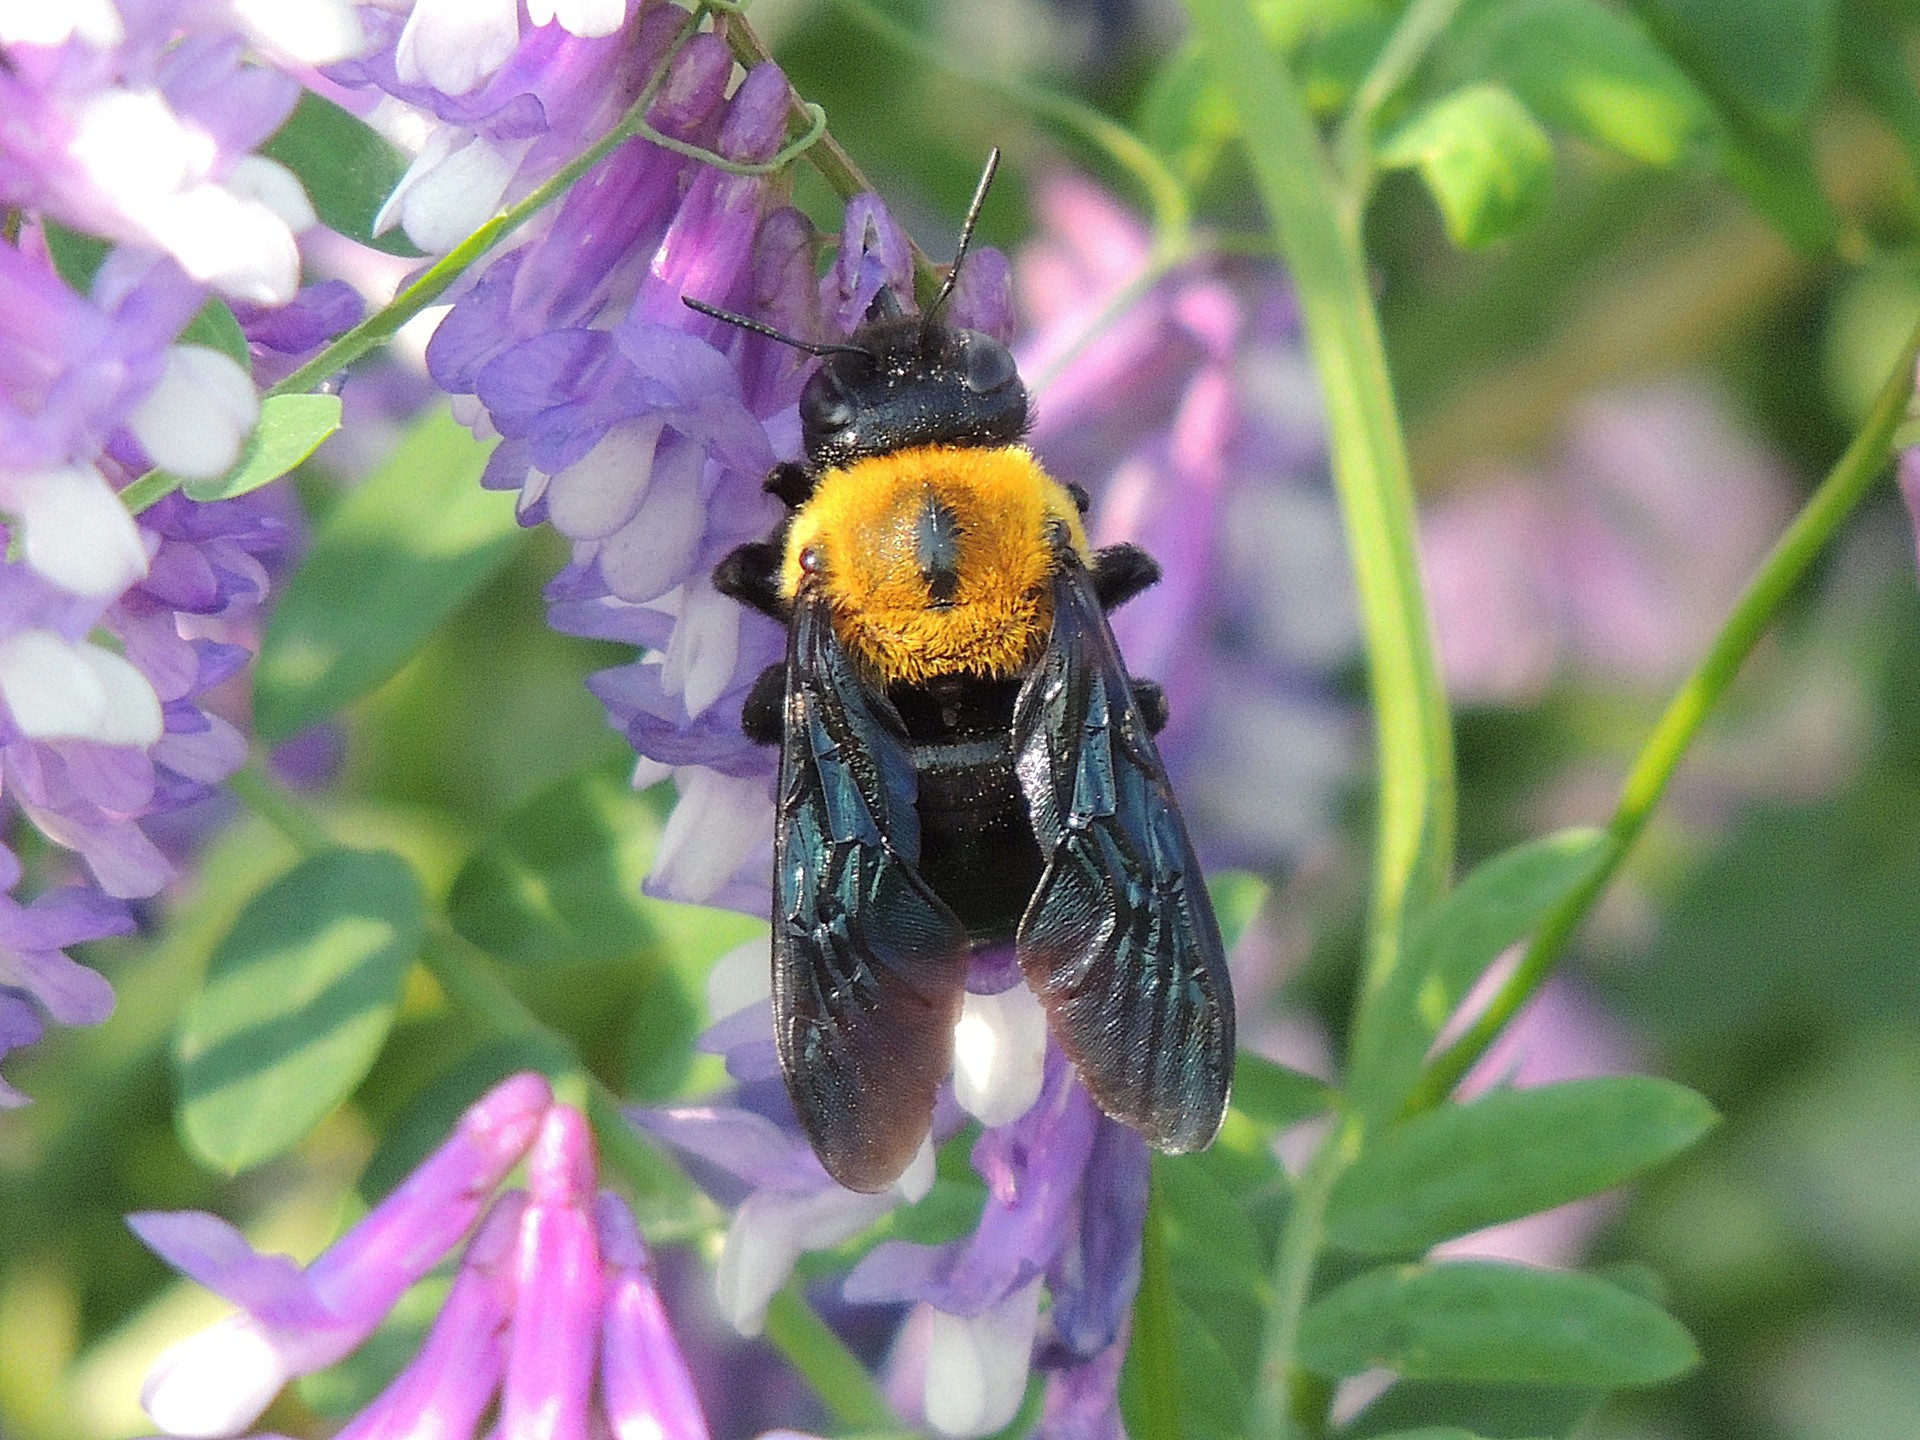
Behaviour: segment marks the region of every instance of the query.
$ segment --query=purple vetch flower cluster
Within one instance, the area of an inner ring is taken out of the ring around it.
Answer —
[[[0,247],[0,520],[7,542],[0,583],[0,835],[23,820],[85,865],[85,887],[49,889],[33,902],[7,895],[0,953],[0,1056],[36,1037],[43,1022],[96,1023],[112,1008],[108,987],[79,979],[63,948],[129,928],[123,901],[155,894],[173,870],[142,822],[192,803],[243,761],[239,731],[207,707],[206,696],[245,662],[271,561],[293,538],[278,498],[262,494],[203,506],[172,495],[134,519],[116,494],[125,481],[156,465],[188,479],[218,476],[232,465],[259,412],[251,377],[227,354],[178,339],[213,291],[266,327],[297,294],[296,233],[313,224],[313,211],[293,174],[251,153],[291,112],[299,85],[254,57],[304,63],[337,60],[361,39],[351,8],[336,0],[265,6],[240,0],[119,0],[118,4],[0,8],[0,207],[17,217],[17,233]],[[76,293],[54,262],[81,263],[80,235],[116,243]],[[25,882],[12,850],[0,850],[8,889],[69,878],[53,855]],[[0,1106],[22,1098],[0,1085]]]
[[[244,1433],[289,1380],[332,1365],[362,1344],[406,1291],[466,1241],[450,1290],[420,1351],[388,1388],[338,1433],[353,1440],[429,1433],[450,1440],[472,1435],[490,1414],[502,1435],[541,1434],[557,1440],[706,1440],[707,1425],[654,1283],[651,1260],[627,1203],[599,1186],[592,1134],[579,1110],[555,1102],[544,1078],[527,1072],[502,1082],[469,1109],[450,1138],[362,1220],[304,1269],[285,1256],[257,1254],[234,1226],[202,1212],[135,1215],[129,1222],[143,1241],[173,1267],[238,1305],[236,1313],[171,1348],[155,1361],[141,1401],[162,1433],[190,1438]],[[524,1157],[528,1186],[494,1193]]]
[[[378,232],[397,226],[422,250],[443,254],[605,134],[646,88],[690,13],[662,0],[535,0],[525,7],[493,0],[417,0],[409,5],[367,7],[360,12],[369,40],[347,62],[326,68],[325,77],[343,90],[342,99],[362,109],[379,96],[366,118],[415,157],[374,223]]]
[[[721,960],[710,984],[710,1005],[723,1017],[702,1043],[723,1055],[738,1089],[723,1101],[632,1112],[637,1125],[675,1151],[714,1198],[735,1209],[716,1274],[721,1312],[744,1334],[758,1333],[769,1301],[802,1253],[843,1244],[895,1208],[923,1197],[934,1180],[932,1146],[956,1135],[969,1115],[983,1123],[970,1160],[987,1189],[985,1208],[973,1233],[938,1246],[887,1241],[869,1253],[843,1282],[847,1302],[903,1306],[905,1316],[890,1362],[890,1394],[903,1417],[953,1436],[985,1435],[1004,1427],[1018,1411],[1035,1370],[1046,1376],[1041,1440],[1091,1440],[1122,1435],[1117,1387],[1137,1284],[1148,1189],[1148,1151],[1140,1136],[1102,1114],[1048,1036],[1043,1012],[1005,950],[979,956],[956,1033],[955,1077],[939,1098],[929,1145],[890,1190],[870,1196],[841,1188],[814,1156],[786,1096],[773,1046],[764,943],[753,943]]]
[[[650,886],[669,897],[764,913],[769,892],[773,756],[747,742],[739,722],[747,687],[784,652],[779,628],[714,590],[711,570],[734,545],[769,533],[781,511],[761,486],[776,458],[798,450],[797,398],[809,363],[802,353],[687,310],[684,295],[743,312],[800,336],[822,333],[822,309],[844,335],[882,284],[906,285],[908,247],[877,205],[853,205],[838,261],[824,282],[815,281],[816,234],[773,179],[731,174],[635,138],[616,150],[460,297],[428,345],[429,368],[445,389],[474,398],[500,440],[485,475],[489,487],[516,489],[522,523],[549,522],[573,543],[572,560],[548,588],[551,622],[567,632],[632,643],[645,652],[637,662],[595,675],[590,684],[641,758],[636,785],[672,776],[681,792]],[[784,75],[770,64],[753,69],[728,96],[733,61],[717,36],[698,34],[673,53],[649,119],[657,130],[740,162],[763,162],[780,148],[792,99]],[[995,260],[982,256],[977,277],[954,302],[961,314],[980,303]],[[683,13],[666,6],[641,16],[640,31],[663,46],[678,26],[648,23]]]

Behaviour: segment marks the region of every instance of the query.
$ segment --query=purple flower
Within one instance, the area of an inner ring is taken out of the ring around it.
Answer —
[[[1146,1145],[1134,1132],[1101,1115],[1060,1051],[1048,1044],[1041,1007],[1022,983],[988,995],[970,993],[956,1037],[956,1092],[986,1125],[971,1154],[989,1197],[975,1234],[945,1247],[891,1242],[874,1249],[846,1280],[844,1297],[856,1303],[899,1303],[911,1307],[894,1360],[895,1391],[904,1413],[951,1435],[985,1435],[1011,1420],[1036,1366],[1048,1374],[1048,1437],[1119,1433],[1090,1427],[1092,1416],[1117,1415],[1117,1381],[1139,1266],[1148,1177]],[[841,1245],[900,1204],[923,1196],[933,1177],[930,1146],[892,1189],[873,1196],[843,1189],[828,1178],[801,1131],[781,1083],[770,1037],[763,944],[743,946],[717,965],[711,987],[719,1011],[728,997],[745,1005],[711,1029],[702,1045],[722,1051],[739,1086],[731,1102],[631,1112],[641,1129],[673,1148],[708,1193],[734,1209],[717,1274],[720,1310],[744,1334],[758,1333],[769,1300],[803,1252]],[[934,1119],[934,1142],[953,1135],[964,1117],[959,1103],[944,1095]],[[975,986],[1002,984],[1003,957],[990,953],[975,966]]]
[[[259,1256],[232,1225],[202,1212],[136,1214],[128,1220],[137,1235],[169,1264],[241,1307],[236,1314],[164,1352],[150,1373],[141,1398],[151,1418],[167,1434],[197,1436],[236,1435],[254,1419],[288,1379],[331,1365],[363,1342],[401,1295],[444,1257],[475,1223],[493,1190],[527,1151],[552,1107],[551,1093],[543,1077],[524,1073],[503,1082],[471,1108],[448,1140],[360,1222],[304,1270],[284,1256]]]
[[[240,1305],[240,1312],[173,1347],[157,1361],[141,1397],[151,1417],[166,1435],[234,1436],[247,1428],[289,1379],[332,1364],[363,1342],[406,1290],[468,1237],[450,1291],[421,1349],[395,1380],[340,1432],[353,1440],[428,1434],[460,1440],[492,1413],[503,1435],[573,1440],[609,1433],[618,1440],[707,1440],[706,1424],[654,1282],[651,1260],[626,1202],[598,1188],[597,1159],[584,1116],[554,1101],[543,1078],[525,1073],[503,1082],[470,1109],[451,1138],[345,1236],[303,1271],[283,1256],[258,1256],[231,1225],[198,1213],[131,1216],[136,1233],[170,1263]],[[528,1189],[493,1193],[523,1156]]]
[[[0,68],[0,110],[10,122],[0,130],[0,203],[48,216],[84,232],[171,256],[186,274],[236,299],[274,306],[293,298],[300,268],[294,235],[314,224],[314,213],[296,177],[277,163],[249,153],[283,123],[300,93],[297,80],[274,69],[246,62],[249,42],[291,61],[337,60],[362,42],[351,12],[337,0],[288,0],[278,5],[215,5],[196,0],[146,0],[122,5],[118,15],[82,9],[66,28],[24,15],[0,23],[8,63]]]
[[[1663,687],[1678,678],[1710,641],[1743,583],[1786,521],[1789,491],[1782,466],[1734,426],[1720,397],[1696,382],[1672,382],[1596,399],[1580,409],[1557,462],[1544,474],[1485,477],[1430,507],[1422,527],[1422,561],[1450,690],[1469,702],[1516,704],[1535,699],[1569,670],[1644,687]]]
[[[48,891],[23,906],[10,893],[19,880],[22,869],[11,851],[0,844],[0,1058],[39,1039],[45,1017],[66,1025],[99,1024],[112,1012],[114,998],[110,985],[96,972],[69,959],[64,952],[69,946],[133,930],[133,919],[125,908],[88,889],[74,887]],[[0,1109],[26,1104],[26,1097],[0,1079]]]

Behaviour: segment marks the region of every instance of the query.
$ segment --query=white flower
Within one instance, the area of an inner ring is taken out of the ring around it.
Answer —
[[[164,724],[159,700],[147,678],[125,658],[88,642],[71,642],[47,630],[24,630],[0,642],[0,695],[22,735],[35,740],[82,739],[110,745],[151,746],[159,740]]]

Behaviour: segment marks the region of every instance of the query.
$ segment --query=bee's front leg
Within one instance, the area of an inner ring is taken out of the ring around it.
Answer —
[[[715,568],[712,579],[716,591],[784,623],[790,618],[790,605],[780,591],[780,571],[783,553],[779,534],[772,539],[740,545],[726,555]]]
[[[743,704],[742,729],[749,739],[760,745],[779,745],[783,738],[786,673],[785,664],[778,663],[767,666],[751,686]]]

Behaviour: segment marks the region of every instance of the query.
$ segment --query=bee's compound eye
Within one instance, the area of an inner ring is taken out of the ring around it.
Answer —
[[[964,381],[970,392],[987,394],[1001,389],[1018,377],[1013,357],[1007,348],[991,337],[980,332],[968,331],[961,334],[961,358]]]
[[[830,359],[808,382],[800,401],[800,415],[804,433],[808,435],[824,435],[840,432],[852,423],[855,417],[855,408],[845,391],[844,381]]]
[[[824,563],[824,557],[818,547],[809,545],[801,549],[798,558],[798,563],[802,572],[809,575],[818,574]]]

